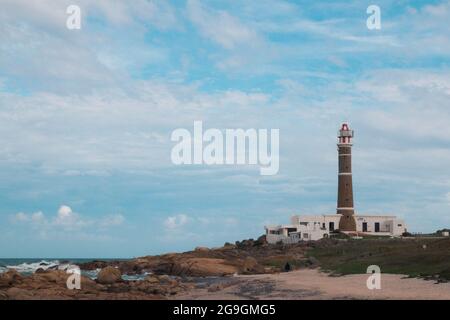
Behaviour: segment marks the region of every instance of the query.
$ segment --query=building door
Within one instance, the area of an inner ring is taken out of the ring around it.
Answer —
[[[363,232],[367,232],[367,222],[363,222],[362,225],[362,230]]]
[[[329,231],[334,231],[334,222],[329,222]]]
[[[379,222],[375,222],[375,232],[380,232],[380,223]]]

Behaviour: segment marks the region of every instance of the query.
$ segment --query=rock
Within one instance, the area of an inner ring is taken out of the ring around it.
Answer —
[[[210,285],[208,288],[208,292],[215,292],[223,290],[225,287],[223,283],[217,283]]]
[[[138,258],[132,260],[121,262],[119,266],[120,269],[123,274],[139,274],[143,273],[146,269],[151,269],[152,266],[150,265],[148,260],[144,258]]]
[[[6,292],[4,292],[0,291],[0,300],[7,300],[8,298],[8,294],[7,296]]]
[[[8,271],[0,274],[0,287],[6,287],[17,284],[23,280],[23,276],[20,273],[13,269],[9,269]]]
[[[261,236],[255,241],[255,245],[259,245],[260,246],[265,245],[269,244],[268,243],[266,239],[266,237],[267,236],[263,235]]]
[[[170,283],[171,279],[168,275],[161,275],[159,276],[158,277],[158,281],[161,283]]]
[[[240,242],[238,241],[237,240],[235,244],[237,248],[253,247],[255,244],[255,243],[254,239],[245,239]]]
[[[59,270],[45,270],[44,272],[36,273],[32,276],[33,278],[31,279],[38,281],[44,282],[48,282],[57,283],[66,286],[66,282],[69,275],[65,271]]]
[[[10,300],[22,300],[31,299],[32,297],[32,295],[30,291],[29,290],[13,287],[11,288],[9,288],[6,292],[6,294]]]
[[[94,270],[104,268],[108,266],[108,263],[105,261],[95,260],[88,262],[79,264],[80,269],[83,270]]]
[[[144,281],[146,281],[148,283],[159,284],[160,282],[159,278],[158,277],[153,275],[150,275],[146,277]]]
[[[97,282],[101,284],[113,284],[117,282],[121,281],[121,277],[122,275],[120,270],[109,266],[102,269],[101,270],[98,274],[97,278]]]
[[[261,265],[259,264],[255,258],[251,257],[247,257],[243,262],[243,264],[241,270],[242,273],[253,273],[251,274],[260,273],[265,273],[265,268]]]
[[[200,247],[197,247],[196,246],[195,251],[208,252],[210,249],[208,247],[204,247],[198,246]]]
[[[100,285],[99,285],[93,280],[83,275],[81,275],[81,290],[85,291],[86,292],[91,292],[93,293],[99,290]]]
[[[244,269],[250,270],[254,268],[258,263],[256,259],[252,257],[246,257],[244,261],[244,266],[243,264]]]
[[[45,269],[41,268],[39,268],[33,273],[45,273],[46,272]]]
[[[216,276],[231,275],[238,272],[238,267],[228,264],[226,260],[222,259],[212,258],[192,258],[186,260],[187,275],[194,276]]]

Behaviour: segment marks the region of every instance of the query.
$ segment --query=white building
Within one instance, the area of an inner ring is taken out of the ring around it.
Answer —
[[[287,225],[269,226],[265,226],[266,232],[266,238],[269,243],[276,243],[280,241],[284,243],[295,243],[301,241],[318,240],[325,237],[329,237],[330,233],[338,227],[341,215],[332,214],[330,215],[295,215],[291,217],[291,224]],[[358,235],[400,236],[407,230],[404,221],[395,216],[381,215],[355,215],[357,231]]]

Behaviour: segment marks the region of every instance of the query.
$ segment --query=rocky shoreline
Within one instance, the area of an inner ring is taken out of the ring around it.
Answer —
[[[94,261],[78,265],[82,271],[101,269],[95,281],[81,274],[81,290],[69,290],[65,284],[69,275],[65,270],[39,269],[30,276],[24,276],[13,269],[0,274],[0,299],[167,299],[198,287],[207,286],[210,291],[216,291],[227,284],[233,284],[235,280],[231,281],[219,281],[224,278],[231,279],[235,275],[270,274],[283,271],[288,262],[290,270],[301,267],[315,266],[315,261],[305,257],[305,252],[312,244],[282,245],[269,245],[263,236],[255,240],[246,240],[232,244],[227,243],[223,247],[210,249],[203,247],[199,247],[192,251],[181,253],[172,253],[154,256],[141,257],[125,261]],[[143,280],[124,280],[122,275],[139,275],[149,273]]]
[[[94,261],[78,265],[83,270],[93,270],[111,266],[118,268],[122,273],[128,275],[141,274],[147,272],[160,275],[166,275],[186,277],[227,276],[235,274],[263,274],[283,271],[287,262],[294,267],[298,266],[310,266],[316,264],[313,258],[305,258],[305,251],[314,246],[314,243],[302,243],[291,245],[271,245],[266,242],[264,235],[256,240],[250,239],[232,244],[226,243],[223,247],[215,248],[198,247],[191,251],[180,253],[170,253],[161,255],[141,257],[125,261]]]

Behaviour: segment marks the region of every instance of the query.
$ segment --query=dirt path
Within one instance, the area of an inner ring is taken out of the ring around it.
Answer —
[[[437,284],[433,281],[429,281],[418,279],[406,278],[401,275],[381,274],[381,290],[369,290],[366,286],[366,281],[369,275],[363,274],[332,277],[315,269],[309,269],[284,273],[268,275],[236,276],[224,281],[220,284],[193,290],[187,294],[177,295],[174,299],[450,299],[450,283],[443,283]]]

